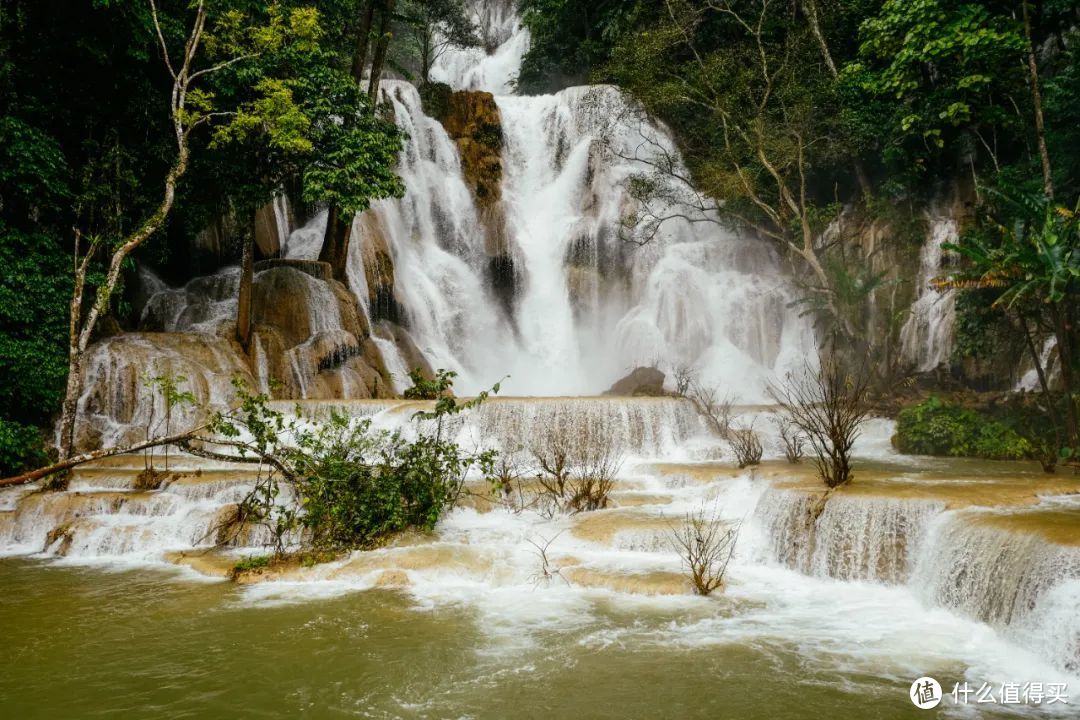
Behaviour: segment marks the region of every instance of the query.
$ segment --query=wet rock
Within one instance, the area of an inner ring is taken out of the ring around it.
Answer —
[[[627,396],[662,396],[666,394],[664,388],[665,374],[659,370],[651,367],[639,367],[626,376],[615,383],[606,391],[604,395]]]
[[[479,206],[489,206],[501,199],[502,164],[501,153],[503,142],[501,114],[492,94],[480,91],[457,91],[445,97],[445,113],[436,116],[456,143],[461,157],[463,173],[466,183],[473,192]]]
[[[390,340],[396,344],[406,368],[410,370],[419,368],[426,379],[430,380],[434,378],[434,370],[407,330],[393,323],[384,321],[376,324],[375,334],[384,339]]]

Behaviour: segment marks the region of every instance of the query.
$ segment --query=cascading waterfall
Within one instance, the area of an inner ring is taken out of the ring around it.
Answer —
[[[425,114],[416,88],[401,81],[387,81],[382,89],[408,139],[398,167],[407,189],[404,199],[378,202],[356,222],[349,264],[350,284],[371,315],[371,280],[380,250],[393,255],[393,295],[403,308],[409,332],[432,365],[459,372],[458,390],[473,394],[508,374],[504,392],[522,395],[587,395],[601,392],[636,365],[694,366],[707,381],[738,388],[742,400],[762,400],[767,379],[801,364],[815,346],[810,322],[791,309],[796,293],[768,245],[724,231],[718,224],[671,219],[644,248],[627,242],[625,219],[637,209],[627,187],[632,178],[650,170],[639,149],[644,144],[677,160],[678,153],[665,129],[648,120],[616,88],[583,86],[540,97],[511,97],[506,87],[528,42],[528,32],[518,26],[508,3],[478,4],[477,15],[491,20],[493,52],[448,50],[437,62],[431,76],[456,88],[495,92],[502,130],[502,194],[499,220],[516,277],[508,311],[502,309],[489,277],[491,219],[479,212],[464,179],[458,149],[441,124]],[[287,245],[289,257],[314,258],[324,216],[294,234]]]
[[[987,524],[985,518],[998,512],[1037,512],[1040,508],[1005,510],[984,509],[948,510],[941,501],[901,498],[831,495],[779,488],[767,489],[755,512],[763,533],[766,555],[787,566],[809,575],[847,580],[868,580],[908,586],[929,605],[945,607],[995,627],[1019,644],[1032,649],[1070,672],[1080,671],[1080,591],[1080,546],[1050,543],[1039,534],[1012,531]]]
[[[759,508],[759,515],[769,539],[771,552],[777,560],[806,574],[849,580],[873,580],[892,583],[906,582],[925,536],[931,519],[943,511],[944,505],[938,502],[877,498],[825,497],[821,494],[770,489]]]
[[[955,293],[951,290],[939,291],[931,286],[932,281],[942,274],[945,254],[942,244],[957,242],[957,225],[955,219],[948,217],[931,217],[930,230],[920,254],[920,268],[917,280],[916,299],[910,309],[910,315],[901,330],[900,338],[902,355],[905,361],[922,373],[931,371],[947,363],[952,347],[955,319]]]
[[[823,491],[791,485],[782,471],[775,481],[723,464],[687,462],[687,449],[696,445],[717,447],[686,402],[667,398],[504,398],[491,401],[452,420],[444,429],[465,446],[492,446],[527,459],[530,448],[553,432],[575,440],[600,432],[624,460],[609,510],[547,521],[533,512],[475,511],[471,500],[444,520],[435,538],[418,546],[411,542],[379,553],[361,553],[340,565],[331,565],[298,579],[370,586],[417,583],[416,593],[440,592],[446,585],[504,589],[532,585],[528,539],[570,531],[557,545],[570,583],[646,595],[685,592],[677,559],[671,550],[670,527],[684,514],[702,506],[719,508],[724,523],[743,521],[744,529],[732,575],[733,593],[766,577],[781,587],[790,582],[774,575],[792,570],[809,577],[895,588],[931,607],[944,608],[995,628],[1002,636],[1067,672],[1080,670],[1080,546],[1051,542],[1034,531],[999,526],[986,519],[1043,512],[1049,498],[1032,507],[950,509],[943,501],[911,494],[917,485],[901,478],[897,494],[873,480],[885,493],[835,491],[822,502]],[[183,559],[190,552],[211,550],[219,527],[255,482],[257,467],[199,460],[175,455],[159,489],[138,489],[143,457],[121,457],[76,469],[67,492],[26,494],[24,490],[0,492],[0,544],[6,553],[52,553],[74,559],[113,561]],[[431,407],[427,401],[363,400],[300,402],[305,416],[334,412],[371,420],[376,428],[411,430],[417,410]],[[236,546],[254,548],[271,540],[266,528],[252,526],[234,540]],[[830,585],[837,596],[868,591]],[[279,400],[277,407],[287,412],[294,404]],[[483,498],[487,485],[476,485],[478,495]]]

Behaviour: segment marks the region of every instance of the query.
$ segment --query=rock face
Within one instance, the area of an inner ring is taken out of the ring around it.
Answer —
[[[359,243],[363,265],[364,280],[367,286],[368,304],[373,322],[384,320],[403,325],[408,317],[397,295],[395,284],[395,271],[393,257],[381,219],[376,213],[367,212],[358,217],[354,225],[355,242]]]
[[[665,374],[656,368],[648,367],[639,367],[623,378],[614,383],[604,395],[625,396],[662,396],[666,395],[664,388]]]
[[[238,378],[250,387],[257,385],[238,343],[203,333],[163,333],[141,332],[121,334],[93,345],[86,355],[86,381],[75,428],[76,446],[82,450],[129,443],[165,432],[166,412],[160,390],[154,383],[154,377],[171,376],[178,382],[179,390],[191,392],[195,399],[194,405],[181,404],[170,410],[169,425],[172,430],[194,426],[204,418],[198,407],[226,407],[236,398],[231,379]]]
[[[461,160],[463,178],[474,196],[479,219],[484,229],[485,249],[489,259],[489,279],[501,303],[509,310],[514,298],[517,276],[514,259],[509,249],[502,197],[503,168],[501,155],[504,141],[501,113],[493,95],[482,91],[453,91],[437,86],[426,93],[425,104],[429,112],[440,121],[457,146]]]
[[[501,200],[502,163],[501,152],[503,142],[502,123],[499,109],[491,93],[479,91],[459,91],[450,93],[446,101],[445,114],[438,118],[457,145],[461,156],[463,174],[467,184],[473,191],[479,206],[489,206]]]
[[[394,385],[379,346],[357,299],[344,285],[329,278],[329,267],[315,261],[275,260],[259,263],[252,287],[254,316],[252,340],[248,354],[235,342],[236,303],[239,275],[235,268],[194,280],[182,288],[159,287],[141,311],[140,332],[122,333],[93,345],[87,356],[87,380],[76,430],[78,447],[87,449],[136,440],[163,429],[163,402],[151,379],[168,375],[180,380],[178,389],[191,391],[200,407],[225,408],[237,398],[231,380],[238,378],[251,388],[281,399],[394,398]],[[172,430],[193,426],[201,416],[192,408],[180,408],[172,417]],[[412,361],[424,367],[419,350]],[[390,332],[389,338],[400,346],[402,342]]]

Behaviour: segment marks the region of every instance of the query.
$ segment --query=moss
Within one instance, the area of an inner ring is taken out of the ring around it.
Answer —
[[[503,138],[500,111],[491,93],[480,91],[457,91],[445,96],[445,110],[434,116],[441,121],[450,137],[456,142],[461,157],[463,174],[479,205],[488,207],[500,199],[502,174],[501,153]],[[434,98],[429,102],[436,103]]]
[[[897,419],[897,449],[909,454],[996,459],[1023,459],[1033,456],[1033,448],[1030,442],[1008,426],[985,413],[973,409],[946,403],[935,395],[919,404],[902,410]]]
[[[233,574],[235,575],[269,567],[273,559],[273,555],[253,555],[244,558],[233,566]]]
[[[454,93],[452,89],[447,83],[425,83],[419,89],[419,94],[424,112],[429,116],[443,122],[449,111],[450,96]]]

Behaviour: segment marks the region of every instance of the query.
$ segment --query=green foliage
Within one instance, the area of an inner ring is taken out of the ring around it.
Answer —
[[[6,269],[0,289],[0,371],[11,380],[0,387],[0,418],[45,428],[59,409],[66,374],[67,316],[71,287],[74,228],[85,238],[96,237],[106,249],[144,222],[161,203],[162,182],[178,151],[169,113],[171,83],[147,2],[11,0],[0,14],[0,216],[0,261]],[[403,187],[393,170],[402,139],[394,124],[375,110],[349,73],[361,0],[314,4],[305,0],[216,0],[208,5],[207,27],[192,69],[199,74],[189,92],[183,122],[190,131],[191,160],[164,228],[139,251],[139,263],[164,264],[179,277],[200,271],[189,254],[190,240],[212,220],[228,213],[240,220],[238,237],[253,220],[253,210],[284,189],[312,204],[334,203],[349,213],[366,209],[373,199],[401,195]],[[193,3],[159,0],[157,6],[164,43],[176,68],[195,17]],[[123,322],[132,297],[120,282],[109,310]],[[91,303],[106,257],[102,251],[92,264],[86,305]],[[135,271],[135,261],[125,265],[125,276]]]
[[[457,375],[457,372],[440,369],[432,379],[426,379],[424,371],[420,368],[415,368],[409,371],[409,375],[412,385],[403,392],[406,399],[423,400],[437,400],[450,390]]]
[[[998,293],[991,288],[960,293],[956,299],[956,322],[953,341],[952,362],[958,364],[967,358],[983,361],[988,361],[1000,356],[1004,352],[1014,363],[1022,352],[1024,340],[1021,332],[1010,324],[1003,313],[992,307]]]
[[[1023,92],[1022,53],[1027,46],[1011,3],[972,3],[953,0],[885,0],[878,13],[861,24],[859,58],[844,68],[843,81],[857,87],[860,94],[889,102],[872,104],[874,112],[888,106],[888,116],[875,116],[879,133],[884,119],[887,133],[883,149],[886,158],[903,167],[912,162],[920,169],[960,134],[1009,125],[1017,119],[1006,101],[1011,95]]]
[[[45,446],[44,438],[40,429],[36,427],[0,418],[0,477],[4,477],[47,464],[49,459]]]
[[[55,241],[43,233],[19,231],[7,226],[0,219],[0,264],[4,269],[4,282],[0,284],[0,373],[6,380],[0,384],[0,417],[31,425],[44,426],[59,405],[63,393],[67,370],[66,344],[68,304],[71,290],[70,260]]]
[[[234,565],[232,570],[234,575],[264,568],[269,567],[273,560],[273,555],[250,555],[239,561]]]
[[[266,396],[253,394],[239,381],[234,382],[240,401],[236,410],[216,415],[210,426],[214,437],[239,449],[240,456],[267,462],[272,469],[243,501],[235,524],[262,524],[271,530],[279,556],[291,545],[302,543],[323,550],[373,547],[388,536],[409,528],[430,530],[460,496],[467,473],[475,469],[486,477],[492,473],[495,451],[468,452],[442,436],[444,418],[475,406],[489,394],[459,406],[453,398],[441,398],[432,412],[414,415],[415,427],[408,432],[373,429],[370,419],[357,420],[333,411],[328,419],[307,418],[289,419],[271,407]],[[444,390],[452,384],[452,375],[441,373]]]
[[[903,409],[897,417],[897,447],[902,452],[912,454],[995,459],[1021,459],[1032,456],[1034,449],[1031,443],[1007,425],[974,410],[946,403],[936,396],[932,396],[918,405]]]
[[[1056,304],[1064,301],[1071,285],[1080,277],[1080,201],[1075,209],[1055,205],[1039,193],[1005,192],[990,189],[990,193],[997,199],[1004,218],[999,221],[991,214],[986,215],[986,226],[965,235],[961,243],[946,246],[969,259],[971,265],[953,276],[952,281],[1003,289],[995,305],[1010,309],[1029,301]]]
[[[655,16],[660,7],[641,0],[520,0],[522,23],[529,29],[531,36],[530,48],[523,59],[518,81],[519,89],[527,91],[548,91],[584,82],[607,61],[619,39],[648,17]]]

